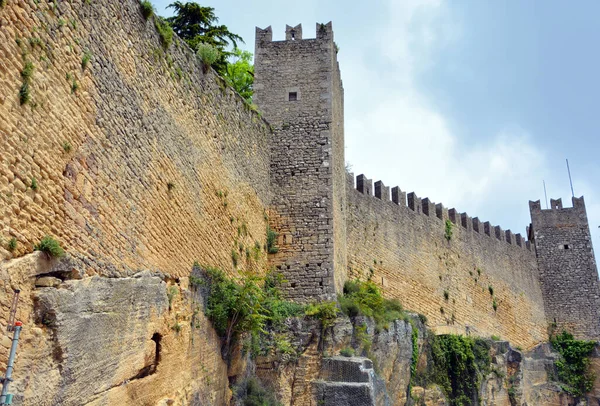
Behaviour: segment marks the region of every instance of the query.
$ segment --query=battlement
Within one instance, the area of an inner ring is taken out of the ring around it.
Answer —
[[[285,42],[304,41],[327,40],[333,40],[333,32],[332,23],[331,21],[325,24],[316,23],[316,33],[315,38],[304,39],[303,34],[302,23],[295,26],[286,25],[285,34],[285,40],[279,41],[273,41],[273,33],[271,25],[261,30],[260,26],[255,28],[256,46],[263,45],[270,42],[279,42],[277,43]]]
[[[419,198],[415,192],[405,193],[398,186],[392,187],[390,196],[390,187],[384,185],[383,181],[376,181],[373,185],[373,180],[368,178],[363,173],[356,177],[356,190],[361,193],[400,207],[405,207],[417,214],[439,219],[444,222],[448,220],[468,232],[494,238],[513,246],[531,251],[532,247],[531,241],[527,240],[529,233],[524,236],[519,233],[515,234],[510,230],[504,230],[499,226],[494,226],[488,221],[482,221],[477,217],[472,218],[465,212],[460,212],[454,208],[447,209],[442,203],[435,203],[428,198]],[[354,175],[349,172],[347,181],[352,190],[354,187]],[[563,210],[559,199],[553,204]],[[530,206],[535,204],[535,202],[530,202]]]

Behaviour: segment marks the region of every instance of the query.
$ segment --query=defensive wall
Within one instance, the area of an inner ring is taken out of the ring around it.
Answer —
[[[188,275],[193,259],[232,271],[232,249],[239,251],[238,269],[265,269],[266,257],[262,251],[258,261],[246,261],[245,249],[265,244],[265,214],[270,198],[269,153],[270,126],[210,69],[206,74],[194,53],[176,36],[166,52],[152,20],[143,19],[137,0],[98,2],[47,2],[9,1],[0,12],[0,137],[2,148],[0,160],[0,227],[2,231],[1,257],[5,259],[27,253],[46,233],[57,238],[68,252],[98,263],[112,264],[116,274],[156,268],[175,277]],[[28,61],[34,65],[30,82],[30,102],[20,106],[21,73]],[[16,237],[16,250],[9,252],[6,242]],[[82,69],[84,55],[90,54],[89,63]]]
[[[10,341],[4,329],[14,288],[22,289],[17,318],[24,322],[16,375],[10,390],[31,404],[156,404],[161,399],[183,399],[180,404],[199,393],[214,404],[224,404],[228,396],[227,367],[221,358],[219,341],[206,318],[188,303],[187,277],[194,261],[233,272],[234,268],[262,272],[268,268],[265,248],[266,213],[270,200],[270,126],[210,69],[204,73],[203,65],[185,43],[176,37],[165,47],[152,19],[144,20],[138,0],[83,1],[9,0],[0,9],[0,260],[0,366],[5,366]],[[43,255],[28,255],[44,235],[51,235],[63,245],[71,260],[58,271]],[[51,303],[51,318],[34,314],[34,301]],[[160,367],[149,377],[140,379],[158,356],[159,340],[151,337],[160,337]],[[20,104],[20,92],[27,76],[29,102]],[[81,279],[63,281],[60,289],[54,288],[65,275]],[[22,74],[29,62],[33,68],[32,75]],[[142,270],[151,271],[153,277],[139,278]]]
[[[407,309],[418,311],[427,317],[429,325],[437,332],[469,333],[482,336],[497,335],[525,348],[547,339],[547,325],[535,254],[529,241],[525,241],[522,236],[459,212],[418,197],[413,193],[406,194],[397,187],[391,189],[379,181],[374,183],[363,175],[358,175],[355,188],[353,175],[349,173],[347,181],[348,217],[348,251],[349,277],[371,278],[382,287],[386,296],[398,298]],[[452,235],[446,238],[446,219],[452,222]]]

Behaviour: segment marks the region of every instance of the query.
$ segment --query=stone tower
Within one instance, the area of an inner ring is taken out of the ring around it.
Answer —
[[[274,133],[271,145],[271,185],[273,193],[270,211],[270,225],[279,233],[278,244],[279,252],[273,256],[273,263],[284,275],[287,282],[283,288],[287,297],[300,301],[331,299],[342,288],[346,272],[346,211],[343,112],[343,91],[331,23],[316,25],[316,39],[302,39],[302,26],[286,27],[286,40],[273,42],[271,27],[256,30],[254,100],[262,114],[272,124]]]
[[[530,236],[535,245],[545,309],[549,322],[554,322],[559,330],[566,329],[577,337],[596,340],[600,338],[600,288],[586,211],[583,197],[579,198],[572,197],[573,208],[563,208],[561,200],[551,199],[551,209],[542,210],[539,201],[529,203],[532,221]]]

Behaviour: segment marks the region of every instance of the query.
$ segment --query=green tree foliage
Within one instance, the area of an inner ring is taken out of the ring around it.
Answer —
[[[269,272],[265,277],[249,274],[244,274],[239,278],[230,278],[220,270],[215,268],[208,268],[203,271],[207,282],[202,284],[202,278],[192,275],[191,280],[195,286],[208,286],[208,295],[206,313],[217,332],[224,340],[224,354],[228,355],[231,343],[241,334],[248,333],[254,341],[258,341],[261,334],[266,334],[266,328],[282,326],[285,319],[304,314],[304,306],[283,300],[278,287],[283,281],[281,274]]]
[[[551,338],[552,347],[559,352],[561,356],[556,362],[559,380],[563,383],[562,388],[574,396],[581,396],[589,392],[592,388],[595,377],[589,369],[590,362],[589,358],[595,346],[595,341],[590,341],[576,340],[571,333],[564,331],[562,333]]]
[[[402,306],[398,300],[384,298],[378,286],[370,280],[364,281],[355,280],[353,281],[347,281],[344,286],[343,295],[338,297],[342,312],[351,317],[362,315],[374,318],[377,329],[387,328],[391,321],[405,318],[404,312]]]
[[[185,2],[176,1],[167,7],[173,8],[175,15],[166,19],[177,35],[188,43],[192,49],[197,49],[198,44],[203,43],[212,45],[220,51],[220,58],[212,65],[220,74],[224,74],[227,64],[227,58],[232,54],[226,50],[231,44],[236,49],[238,42],[244,42],[240,36],[229,31],[227,26],[218,24],[219,20],[212,7],[204,7],[197,3],[193,2]]]
[[[254,72],[254,67],[252,64],[252,53],[235,48],[229,58],[228,63],[224,72],[224,77],[228,84],[236,90],[248,103],[252,103]]]

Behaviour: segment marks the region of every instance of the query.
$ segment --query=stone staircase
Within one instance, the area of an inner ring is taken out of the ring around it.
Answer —
[[[361,357],[347,357],[337,356],[323,359],[319,376],[319,380],[313,381],[313,398],[317,405],[354,406],[374,406],[378,404],[386,404],[385,400],[381,402],[376,401],[377,397],[377,379],[373,368],[373,364],[370,359]]]

